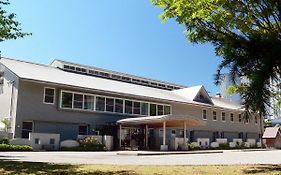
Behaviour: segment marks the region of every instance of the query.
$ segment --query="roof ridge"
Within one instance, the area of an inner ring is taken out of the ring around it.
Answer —
[[[31,62],[32,61],[21,60],[8,57],[2,56],[1,55],[0,60],[4,58],[5,59],[9,60],[16,61],[29,64],[41,66],[52,68],[53,68],[55,67],[46,64]]]

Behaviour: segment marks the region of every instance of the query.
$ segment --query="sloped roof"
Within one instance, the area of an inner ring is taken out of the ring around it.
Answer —
[[[267,138],[276,138],[278,133],[280,130],[280,128],[278,127],[267,127],[265,130],[265,131],[262,138],[266,139]]]
[[[216,103],[212,104],[207,104],[194,101],[193,100],[203,86],[201,85],[183,89],[171,91],[154,88],[123,82],[106,79],[92,76],[88,76],[64,71],[52,66],[32,63],[28,62],[5,58],[2,57],[0,61],[2,64],[16,74],[21,79],[38,81],[51,83],[70,86],[89,89],[107,92],[120,94],[124,94],[134,96],[138,96],[176,102],[193,104],[219,107],[238,110],[240,109],[240,106],[233,105],[230,101],[226,101],[221,99],[215,99]],[[212,100],[214,102],[213,97]]]

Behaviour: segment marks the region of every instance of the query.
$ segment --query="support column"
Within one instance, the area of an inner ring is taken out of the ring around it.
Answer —
[[[145,146],[147,150],[148,148],[148,126],[146,123],[145,130]]]
[[[164,121],[163,124],[163,143],[160,148],[161,151],[167,151],[168,149],[168,145],[166,145],[166,121]]]
[[[119,147],[121,150],[122,144],[122,139],[121,141],[122,137],[121,139],[122,133],[122,125],[120,123],[119,128]]]
[[[186,121],[184,121],[184,145],[183,149],[187,150],[187,136],[186,129],[187,131]]]

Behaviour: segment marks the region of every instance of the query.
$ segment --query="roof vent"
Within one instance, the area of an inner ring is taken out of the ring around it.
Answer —
[[[221,98],[222,98],[221,94],[222,93],[218,92],[216,93],[216,97]]]

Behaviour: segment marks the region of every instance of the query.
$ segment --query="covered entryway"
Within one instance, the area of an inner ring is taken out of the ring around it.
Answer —
[[[183,129],[184,141],[182,142],[187,143],[187,127],[190,126],[198,126],[203,124],[203,121],[199,120],[196,118],[192,116],[186,115],[164,115],[162,116],[157,116],[143,117],[133,118],[123,119],[116,122],[119,124],[119,147],[122,149],[124,137],[124,132],[123,128],[130,127],[134,127],[143,128],[144,138],[144,142],[142,142],[146,145],[144,146],[147,150],[151,149],[149,147],[149,129],[154,128],[152,129],[157,129],[161,128],[163,130],[161,144],[159,149],[162,150],[169,150],[169,148],[167,142],[167,134],[166,132],[167,128],[179,128]],[[186,144],[183,145],[186,146]],[[182,148],[185,149],[187,148]]]

